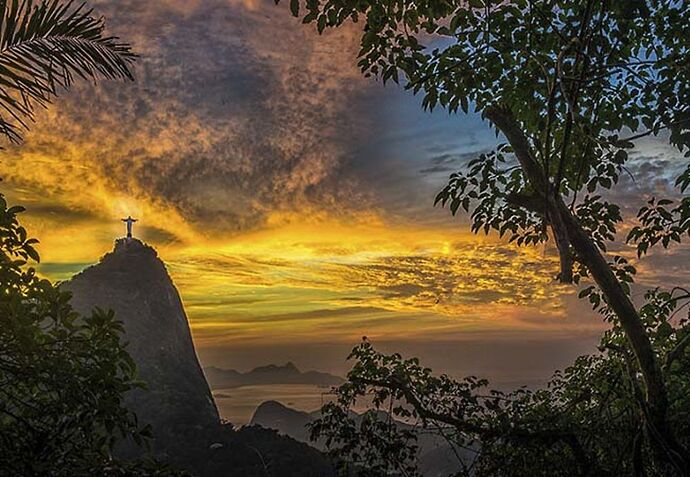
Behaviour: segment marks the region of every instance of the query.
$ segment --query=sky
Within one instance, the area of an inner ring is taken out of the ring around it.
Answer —
[[[440,372],[488,376],[503,384],[538,382],[582,353],[593,351],[605,324],[576,298],[577,290],[555,284],[556,262],[552,245],[519,249],[495,238],[471,235],[465,218],[452,218],[447,210],[433,207],[433,198],[453,171],[500,141],[478,116],[421,112],[419,98],[363,77],[356,67],[358,29],[351,26],[319,36],[271,1],[199,0],[91,0],[97,14],[106,16],[109,31],[132,43],[138,55],[135,83],[78,84],[39,116],[23,145],[0,150],[2,189],[11,202],[26,205],[25,224],[40,241],[41,273],[55,280],[66,280],[111,249],[114,239],[125,234],[120,217],[136,216],[135,235],[157,248],[183,298],[201,363],[244,370],[260,365],[292,361],[302,368],[345,373],[347,352],[365,335],[381,349],[415,355]],[[681,155],[654,137],[641,143],[630,164],[636,181],[625,178],[616,196],[630,217],[648,196],[668,193],[670,179],[683,165]],[[687,248],[660,252],[639,264],[642,285],[688,285]],[[613,250],[634,260],[634,250],[618,244]]]

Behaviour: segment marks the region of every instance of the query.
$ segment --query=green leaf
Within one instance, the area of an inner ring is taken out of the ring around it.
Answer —
[[[29,245],[24,245],[24,249],[30,258],[31,258],[35,261],[40,263],[40,257],[38,253],[33,247]]]
[[[461,199],[457,197],[453,199],[450,205],[450,209],[452,214],[455,215],[461,203]]]

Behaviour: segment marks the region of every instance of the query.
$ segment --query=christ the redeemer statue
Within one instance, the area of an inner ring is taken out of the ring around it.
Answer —
[[[132,231],[133,223],[138,221],[138,219],[135,219],[130,216],[126,217],[128,218],[122,219],[121,220],[121,221],[126,223],[127,233],[127,238],[132,238]]]

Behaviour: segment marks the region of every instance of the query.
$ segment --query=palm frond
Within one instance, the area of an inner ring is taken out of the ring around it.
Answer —
[[[34,118],[34,109],[36,105],[45,107],[57,94],[59,90],[69,88],[75,77],[92,80],[103,79],[133,79],[131,68],[136,55],[132,52],[129,44],[121,42],[117,37],[104,35],[104,19],[92,16],[92,10],[86,9],[84,4],[77,5],[71,0],[64,2],[57,0],[0,0],[0,133],[13,142],[22,141],[21,133]]]

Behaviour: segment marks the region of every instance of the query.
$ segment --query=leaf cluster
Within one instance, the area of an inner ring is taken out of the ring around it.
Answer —
[[[638,256],[646,254],[651,248],[660,243],[666,249],[673,242],[680,243],[684,235],[690,236],[690,197],[685,197],[678,201],[667,199],[657,199],[653,197],[639,210],[637,215],[640,225],[634,226],[627,235],[627,242],[636,244]],[[684,176],[679,176],[678,181],[682,180]]]
[[[13,142],[19,142],[22,136],[21,129],[28,129],[28,123],[34,119],[36,106],[45,107],[61,89],[69,89],[75,77],[94,81],[99,78],[110,79],[133,79],[131,67],[135,57],[129,45],[104,33],[104,19],[94,17],[92,11],[71,1],[63,2],[59,0],[0,0],[0,133]]]
[[[117,441],[127,438],[139,443],[148,442],[150,429],[138,425],[136,418],[124,405],[124,394],[142,386],[136,379],[136,366],[122,343],[123,327],[111,311],[96,309],[89,315],[78,315],[70,304],[70,294],[37,275],[28,262],[39,258],[34,246],[38,241],[28,237],[25,228],[20,225],[17,215],[23,211],[22,207],[8,207],[5,198],[0,195],[0,475],[86,476],[90,475],[163,475],[163,470],[154,464],[141,464],[141,474],[134,472],[136,465],[119,462],[111,458],[111,450]]]
[[[479,156],[468,164],[467,172],[458,172],[451,175],[448,184],[437,195],[433,203],[448,207],[454,216],[461,208],[469,213],[471,207],[471,230],[476,233],[482,231],[486,234],[493,230],[498,232],[501,237],[508,235],[510,243],[514,241],[519,245],[537,244],[546,240],[546,226],[543,215],[537,212],[538,204],[533,210],[521,206],[519,198],[527,198],[529,194],[521,169],[515,166],[510,154],[510,148],[506,145],[500,145],[496,150]]]

